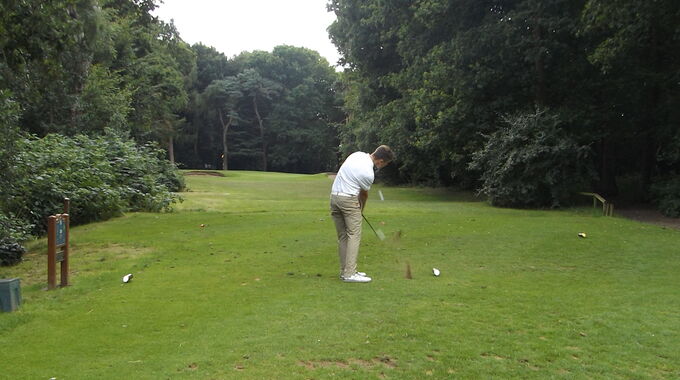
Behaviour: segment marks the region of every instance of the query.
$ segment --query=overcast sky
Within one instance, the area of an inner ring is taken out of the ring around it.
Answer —
[[[189,44],[201,42],[205,45],[213,47],[230,58],[244,51],[262,50],[271,52],[276,45],[289,45],[308,48],[317,51],[333,65],[337,63],[339,56],[335,47],[330,41],[326,29],[335,19],[335,14],[326,11],[327,0],[164,0],[153,13],[166,22],[173,20],[182,39]]]

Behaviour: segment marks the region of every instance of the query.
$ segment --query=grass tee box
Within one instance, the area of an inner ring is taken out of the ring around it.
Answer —
[[[17,310],[21,303],[20,282],[20,278],[16,278],[12,279],[0,279],[0,311],[9,312]]]
[[[45,291],[46,238],[31,243],[22,263],[12,267],[0,267],[0,278],[21,278],[23,303],[19,311],[0,314],[0,347],[12,347],[0,353],[0,379],[306,379],[515,379],[674,380],[680,378],[680,231],[594,214],[590,208],[556,211],[493,208],[469,194],[440,189],[374,186],[364,212],[375,228],[384,230],[385,240],[376,239],[365,224],[359,267],[374,279],[370,284],[346,284],[339,279],[336,233],[330,213],[329,196],[332,180],[325,175],[222,171],[223,176],[189,175],[184,200],[172,213],[130,213],[114,220],[73,227],[71,258],[72,285],[55,292]],[[123,284],[121,277],[133,272],[133,282]],[[411,280],[403,275],[410,266]]]

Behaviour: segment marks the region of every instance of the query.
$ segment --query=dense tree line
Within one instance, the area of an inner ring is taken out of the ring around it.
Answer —
[[[231,59],[211,48],[199,44],[192,47],[197,56],[197,73],[190,90],[191,105],[186,112],[186,128],[178,145],[178,160],[190,167],[229,169],[266,170],[309,173],[332,170],[337,166],[338,127],[344,119],[339,88],[339,75],[316,51],[289,46],[277,46],[272,52],[256,51],[243,53]]]
[[[345,153],[358,148],[368,149],[379,142],[390,144],[400,153],[400,171],[392,173],[398,180],[479,188],[497,205],[557,206],[566,202],[575,189],[592,189],[606,196],[666,202],[668,214],[680,214],[680,112],[680,3],[673,0],[642,1],[564,0],[389,0],[331,0],[328,7],[338,18],[328,30],[349,68],[346,72],[345,106],[350,118],[341,135]]]
[[[161,3],[156,0],[58,0],[50,1],[0,1],[0,256],[10,246],[11,258],[17,251],[15,242],[44,231],[44,217],[60,211],[62,197],[72,197],[72,221],[80,223],[104,219],[128,210],[164,211],[178,198],[171,193],[183,188],[174,163],[189,168],[272,170],[309,173],[335,169],[338,158],[337,128],[344,118],[338,89],[339,75],[316,51],[282,45],[269,52],[249,52],[230,58],[202,44],[190,46],[182,40],[174,25],[157,19],[151,12]]]
[[[50,133],[101,135],[106,128],[129,132],[138,142],[157,141],[169,151],[169,159],[191,167],[227,168],[229,160],[232,168],[310,172],[331,169],[336,165],[335,142],[337,124],[343,119],[336,87],[339,75],[316,51],[280,45],[271,52],[251,52],[229,59],[212,48],[201,45],[190,46],[183,41],[172,24],[164,23],[151,15],[158,3],[152,0],[57,0],[49,2],[2,2],[0,19],[0,87],[21,109],[18,125],[21,130],[40,136]]]
[[[331,38],[342,54],[346,72],[339,74],[316,51],[281,45],[269,52],[255,51],[228,58],[210,46],[185,44],[173,24],[160,21],[151,13],[161,2],[154,0],[56,0],[48,2],[2,1],[0,9],[0,224],[21,218],[11,208],[28,202],[15,199],[23,176],[34,175],[23,160],[39,160],[25,149],[49,149],[40,139],[75,148],[113,139],[119,147],[135,140],[148,170],[166,173],[152,177],[167,183],[130,185],[134,188],[147,189],[163,200],[162,186],[169,190],[166,167],[157,162],[159,151],[145,144],[153,141],[165,150],[166,158],[186,168],[269,170],[307,173],[334,170],[343,156],[356,149],[369,150],[379,143],[390,144],[398,153],[399,161],[384,171],[393,181],[456,186],[483,191],[494,204],[508,206],[561,206],[579,190],[594,190],[604,195],[656,201],[668,215],[680,215],[680,3],[670,0],[640,1],[568,0],[329,0],[328,7],[338,18],[329,28]],[[97,155],[111,165],[100,167],[117,169],[113,155]],[[11,228],[19,235],[29,223]],[[135,200],[124,191],[118,199]]]

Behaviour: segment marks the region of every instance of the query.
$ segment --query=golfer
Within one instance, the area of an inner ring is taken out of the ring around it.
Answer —
[[[338,252],[340,263],[340,277],[342,281],[363,283],[370,282],[371,278],[364,273],[357,271],[357,262],[362,230],[362,212],[368,197],[368,192],[374,180],[374,168],[381,169],[394,160],[394,154],[388,146],[382,144],[371,154],[360,152],[356,152],[348,156],[340,168],[332,185],[330,207],[337,233],[338,243]]]

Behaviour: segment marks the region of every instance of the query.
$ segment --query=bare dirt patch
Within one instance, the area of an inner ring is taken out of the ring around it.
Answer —
[[[388,368],[393,369],[397,367],[397,364],[395,360],[387,356],[382,356],[373,358],[370,360],[352,358],[345,360],[323,360],[299,361],[297,364],[311,370],[319,368],[324,368],[335,367],[343,369],[351,369],[353,366],[368,369],[372,369],[378,367]]]
[[[633,206],[631,207],[619,208],[617,211],[615,208],[615,214],[625,218],[647,223],[661,226],[667,228],[677,229],[680,230],[680,218],[674,218],[666,217],[657,210],[649,207],[641,206]]]
[[[224,174],[218,172],[212,171],[191,171],[183,173],[188,176],[200,176],[202,175],[207,176],[211,176],[224,177]]]

